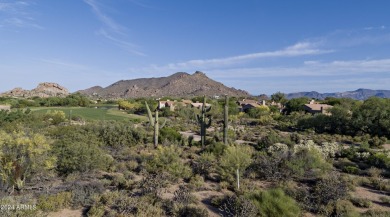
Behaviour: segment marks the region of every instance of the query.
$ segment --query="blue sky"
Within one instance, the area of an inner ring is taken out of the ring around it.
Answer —
[[[145,77],[156,77],[167,76],[176,72],[184,72],[193,73],[198,70],[205,72],[207,76],[228,86],[246,90],[255,95],[264,93],[308,91],[333,92],[352,90],[359,88],[390,89],[390,0],[367,1],[363,0],[328,0],[324,1],[302,0],[291,1],[271,0],[266,1],[260,0],[111,0],[0,0],[0,93],[16,87],[31,89],[41,82],[56,82],[67,87],[71,92],[97,85],[105,87],[117,81]]]

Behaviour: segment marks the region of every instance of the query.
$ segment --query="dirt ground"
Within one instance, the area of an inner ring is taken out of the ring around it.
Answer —
[[[63,210],[56,212],[49,213],[48,217],[83,217],[82,210],[80,209],[78,210],[64,209]]]
[[[356,190],[350,194],[354,197],[360,198],[364,198],[370,200],[372,203],[372,207],[369,208],[370,209],[375,209],[379,210],[390,211],[390,207],[389,206],[382,203],[380,199],[380,197],[387,196],[383,193],[385,192],[380,192],[380,191],[368,188],[358,186],[360,187],[356,187]],[[357,208],[360,212],[364,212],[368,210],[368,208],[361,208]]]

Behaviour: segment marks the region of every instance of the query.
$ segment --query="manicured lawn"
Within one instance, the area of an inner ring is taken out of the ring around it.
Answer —
[[[104,107],[91,108],[77,107],[35,107],[37,108],[32,108],[30,109],[34,112],[41,113],[45,113],[50,110],[59,110],[64,112],[68,118],[70,113],[70,111],[72,116],[80,116],[86,120],[133,120],[137,119],[142,120],[147,120],[147,117],[133,114],[128,114],[122,111],[120,111],[115,107],[116,108]]]

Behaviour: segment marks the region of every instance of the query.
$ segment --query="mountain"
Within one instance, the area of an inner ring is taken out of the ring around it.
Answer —
[[[290,93],[285,96],[289,99],[303,97],[305,97],[317,99],[325,99],[326,97],[345,98],[350,98],[358,100],[364,100],[370,97],[374,96],[382,98],[390,98],[390,90],[380,90],[362,89],[362,88],[354,91],[350,91],[333,93],[319,93],[314,91],[308,92],[304,92]]]
[[[192,74],[181,72],[176,73],[167,77],[151,78],[143,78],[131,80],[121,80],[105,88],[97,86],[84,90],[77,91],[83,94],[90,96],[106,98],[127,98],[150,97],[160,97],[167,96],[176,97],[201,96],[199,95],[213,96],[217,95],[220,96],[226,94],[230,96],[249,96],[249,93],[245,91],[227,87],[220,83],[209,78],[202,72],[198,71]]]
[[[0,96],[11,97],[27,97],[25,98],[32,97],[40,97],[44,98],[49,97],[64,97],[68,95],[69,95],[69,91],[64,87],[56,83],[44,82],[45,83],[40,83],[35,89],[29,90],[25,90],[21,88],[15,88],[9,91],[0,94]]]

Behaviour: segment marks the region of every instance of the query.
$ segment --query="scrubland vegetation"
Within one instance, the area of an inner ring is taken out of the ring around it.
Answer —
[[[390,99],[373,98],[363,101],[329,98],[322,102],[335,106],[329,111],[331,115],[319,114],[306,114],[301,107],[310,99],[304,98],[286,100],[281,93],[272,95],[272,100],[285,104],[284,110],[274,106],[261,106],[241,112],[237,109],[236,98],[230,98],[228,104],[227,145],[224,141],[224,100],[208,99],[211,109],[207,113],[207,117],[212,120],[209,128],[205,129],[206,134],[204,148],[197,137],[201,129],[195,115],[201,116],[202,110],[178,105],[174,112],[164,107],[160,112],[160,124],[167,122],[158,130],[158,146],[154,145],[155,131],[147,116],[146,100],[153,113],[158,103],[152,99],[142,99],[92,103],[81,95],[72,95],[66,98],[32,99],[17,99],[1,98],[0,103],[9,103],[14,108],[10,111],[0,111],[0,204],[4,207],[17,204],[34,205],[35,209],[1,209],[0,216],[50,216],[64,209],[81,209],[84,216],[260,216],[268,217],[288,216],[390,216],[390,153],[388,140],[390,136]],[[192,101],[203,101],[202,96]],[[189,132],[190,137],[182,133]]]

